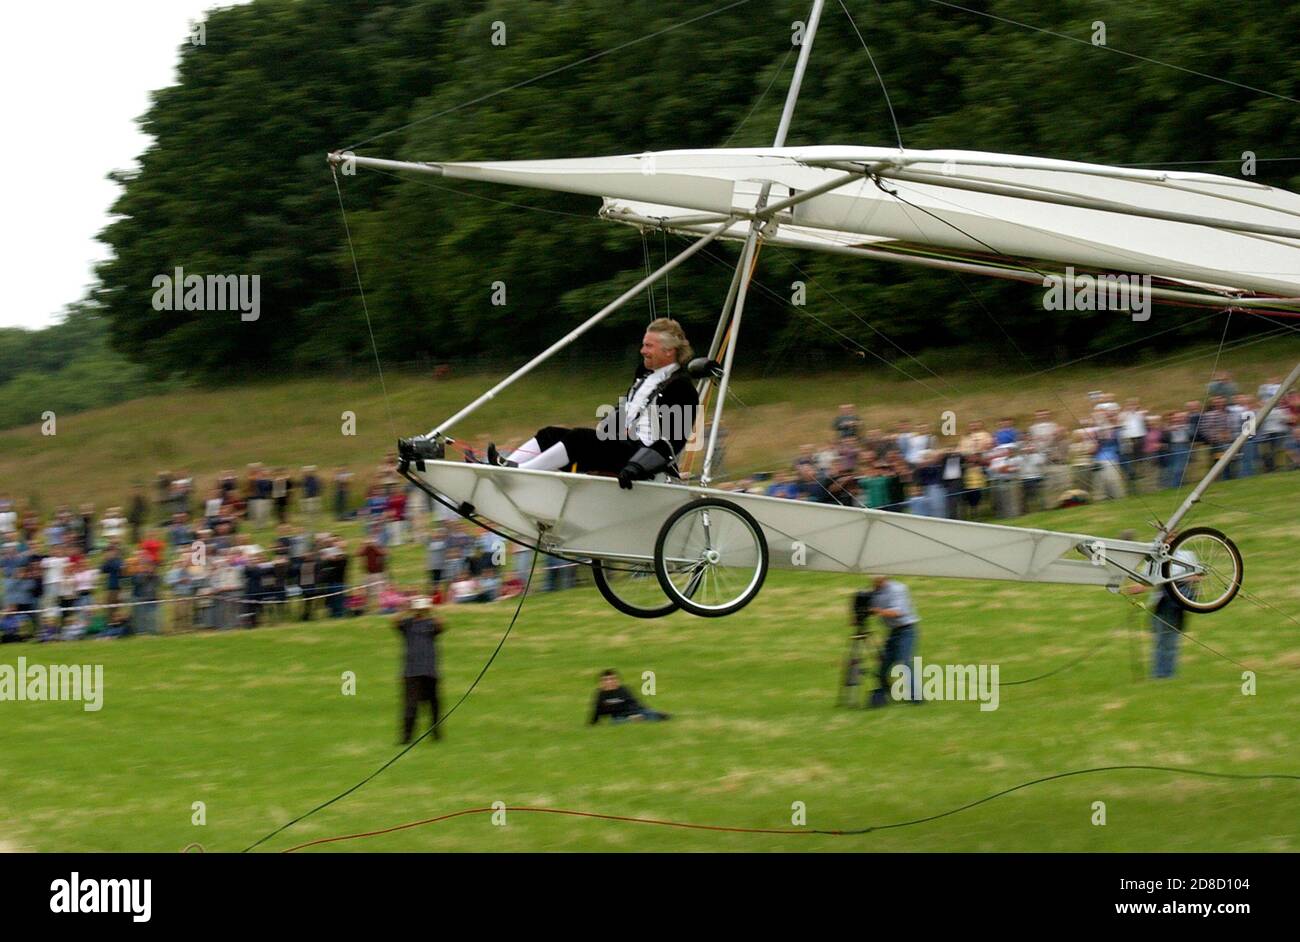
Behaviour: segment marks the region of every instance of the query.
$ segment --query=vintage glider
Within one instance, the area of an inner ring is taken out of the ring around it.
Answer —
[[[1152,539],[1141,541],[960,521],[738,493],[710,487],[716,437],[734,361],[753,262],[763,243],[1038,283],[1069,268],[1149,276],[1142,289],[1158,300],[1293,315],[1300,312],[1300,196],[1253,182],[1208,174],[1143,170],[992,153],[829,146],[783,146],[824,3],[815,0],[774,144],[771,148],[684,150],[593,158],[480,162],[406,162],[335,152],[329,162],[600,196],[604,219],[698,237],[690,246],[425,436],[426,450],[402,455],[401,472],[436,500],[520,543],[592,566],[598,589],[617,609],[638,617],[658,617],[679,609],[700,616],[730,615],[756,597],[770,566],[828,571],[995,579],[1118,587],[1127,579],[1160,587],[1191,611],[1212,612],[1229,603],[1242,585],[1243,558],[1228,536],[1207,527],[1178,530],[1181,520],[1242,447],[1250,430],[1244,430]],[[698,381],[702,397],[716,383],[711,432],[698,485],[657,479],[624,491],[610,478],[443,460],[451,427],[716,239],[741,241],[741,255]],[[1256,418],[1260,423],[1300,376],[1299,364]]]

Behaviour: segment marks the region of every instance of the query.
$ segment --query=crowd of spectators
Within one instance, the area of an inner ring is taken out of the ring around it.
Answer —
[[[204,492],[189,475],[160,472],[150,487],[136,485],[124,505],[63,507],[46,517],[0,493],[0,642],[161,633],[167,620],[169,630],[249,628],[271,622],[400,610],[411,592],[429,593],[435,602],[483,602],[517,595],[533,572],[535,588],[546,591],[575,585],[579,566],[548,556],[534,562],[532,550],[516,547],[434,503],[398,474],[393,455],[360,485],[343,466],[326,477],[309,465],[293,476],[287,469],[249,465],[242,477],[224,470]],[[726,487],[782,497],[954,518],[1002,517],[1190,483],[1223,454],[1244,426],[1255,430],[1223,474],[1228,479],[1300,468],[1300,392],[1293,391],[1260,423],[1255,413],[1279,388],[1272,378],[1251,394],[1240,392],[1228,373],[1218,373],[1201,400],[1162,414],[1100,391],[1090,393],[1085,416],[1069,427],[1043,408],[1026,424],[1005,416],[990,431],[982,420],[969,419],[963,431],[902,421],[890,432],[864,426],[852,405],[841,406],[824,446],[805,445],[786,470],[752,475]],[[418,542],[404,559],[422,558],[422,571],[404,592],[392,574],[394,550]]]
[[[60,509],[45,517],[0,492],[0,642],[70,640],[88,636],[119,637],[170,630],[252,628],[266,623],[398,611],[417,588],[401,589],[391,570],[393,549],[415,541],[422,543],[425,591],[437,601],[488,601],[520,592],[532,566],[531,551],[518,549],[511,557],[503,540],[435,505],[398,474],[391,455],[354,498],[353,473],[340,466],[327,483],[314,466],[304,467],[296,478],[284,469],[250,465],[242,477],[224,470],[207,491],[199,491],[192,477],[160,471],[151,487],[135,485],[128,501],[98,513],[92,504]],[[547,590],[573,585],[576,566],[546,558],[534,587]],[[338,524],[360,523],[360,534],[350,539],[334,531],[356,528]],[[332,504],[328,515],[322,503],[332,485]]]
[[[1080,415],[1067,425],[1049,409],[1038,409],[1028,424],[1003,416],[991,431],[983,420],[969,419],[961,429],[900,420],[891,431],[865,427],[852,405],[842,405],[831,424],[832,436],[820,446],[804,445],[787,469],[753,474],[730,486],[734,489],[786,498],[890,510],[929,516],[966,519],[1011,517],[1034,511],[1120,497],[1193,483],[1222,455],[1246,425],[1255,431],[1223,472],[1224,480],[1300,468],[1300,391],[1292,390],[1262,422],[1255,423],[1260,407],[1278,391],[1278,378],[1267,379],[1253,394],[1240,391],[1228,372],[1217,372],[1207,389],[1204,401],[1190,400],[1183,408],[1162,412],[1147,410],[1136,397],[1121,401],[1106,391],[1092,391]]]

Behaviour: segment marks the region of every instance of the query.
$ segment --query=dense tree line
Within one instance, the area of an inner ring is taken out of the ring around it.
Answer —
[[[325,153],[361,142],[357,153],[413,159],[512,159],[630,153],[651,149],[770,144],[794,62],[790,24],[806,16],[807,0],[758,0],[670,29],[723,3],[584,0],[259,0],[208,15],[204,45],[182,44],[178,84],[156,92],[142,124],[156,139],[122,184],[95,295],[115,348],[152,372],[227,379],[267,369],[324,369],[369,354],[370,342]],[[849,6],[885,80],[904,144],[920,148],[956,147],[1125,164],[1174,164],[1233,175],[1244,150],[1258,154],[1258,180],[1296,188],[1300,154],[1300,24],[1300,6],[1206,0],[1154,0],[1089,6],[1055,0],[970,0],[967,11],[927,0],[850,0]],[[404,179],[363,170],[340,180],[378,349],[384,363],[517,355],[536,348],[631,283],[643,267],[684,244],[595,220],[596,199],[420,178]],[[835,363],[947,346],[1017,347],[1037,364],[1146,337],[1140,350],[1220,333],[1222,325],[1176,309],[1157,309],[1158,326],[1138,329],[1122,314],[1043,314],[1040,289],[769,248],[762,259],[744,342],[747,355],[797,363]],[[835,2],[828,4],[788,143],[893,144],[897,138],[881,87],[853,28]],[[249,273],[261,278],[261,316],[153,310],[154,277],[181,267],[188,273]],[[726,289],[735,247],[719,247],[673,276],[656,299],[704,336]],[[641,304],[588,337],[578,355],[599,356],[649,313]],[[794,280],[808,283],[806,308],[786,304]],[[491,304],[495,281],[506,283],[507,304]],[[529,79],[588,57],[597,57],[537,82]],[[1097,21],[1104,21],[1106,48],[1093,45]]]
[[[71,304],[58,323],[39,331],[0,327],[0,429],[38,422],[47,411],[60,415],[119,402],[165,389],[169,384],[149,379],[144,368],[109,348],[109,326],[90,303]]]

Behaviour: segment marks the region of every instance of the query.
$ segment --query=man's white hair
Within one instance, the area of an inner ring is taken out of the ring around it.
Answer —
[[[687,339],[679,322],[670,318],[657,318],[648,325],[646,330],[660,336],[664,345],[675,352],[675,358],[678,365],[683,366],[690,361],[693,355],[693,350]]]

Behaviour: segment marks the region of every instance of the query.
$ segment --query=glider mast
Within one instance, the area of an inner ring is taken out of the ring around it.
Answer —
[[[707,487],[711,481],[713,461],[737,345],[741,320],[761,231],[761,217],[755,215],[751,220],[731,291],[724,306],[709,354],[715,360],[721,343],[727,343],[722,375],[718,382],[717,398],[701,475],[701,484]],[[802,40],[799,54],[773,144],[774,147],[784,147],[825,0],[814,0]],[[772,184],[764,183],[754,209],[756,214],[764,210]],[[729,315],[730,327],[724,327]]]

